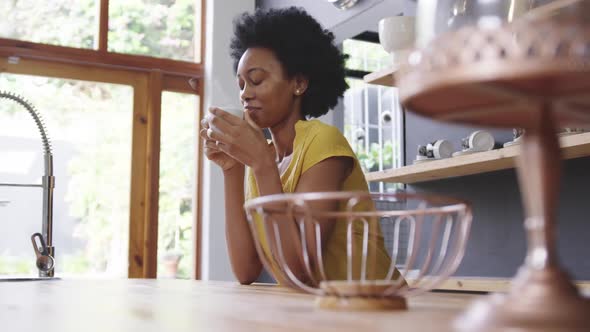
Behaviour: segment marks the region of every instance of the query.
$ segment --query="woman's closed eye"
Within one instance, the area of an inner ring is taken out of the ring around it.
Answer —
[[[260,85],[263,81],[263,79],[251,80],[253,79],[248,79],[248,83],[247,84],[254,86],[256,86]],[[244,90],[245,88],[246,82],[245,81],[240,79],[238,82],[238,85],[240,90]]]
[[[256,85],[260,84],[265,77],[266,77],[266,73],[265,71],[261,69],[256,68],[249,71],[246,76],[250,84]]]
[[[264,77],[265,76],[259,73],[253,73],[248,77],[249,83],[250,83],[255,86],[259,85],[263,81]]]
[[[266,77],[268,73],[264,70],[260,68],[252,68],[247,71],[245,75],[238,74],[238,85],[240,90],[244,90],[245,86],[247,85],[257,86],[261,84]]]

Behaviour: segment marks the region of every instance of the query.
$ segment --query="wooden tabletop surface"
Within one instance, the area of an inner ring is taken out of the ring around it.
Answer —
[[[306,331],[365,331],[451,331],[451,322],[469,303],[480,295],[440,293],[428,293],[408,300],[408,311],[356,312],[328,311],[314,308],[314,296],[298,293],[273,285],[242,286],[232,282],[209,282],[185,280],[151,280],[131,279],[127,280],[60,280],[46,281],[0,282],[0,331],[86,332],[137,331]]]

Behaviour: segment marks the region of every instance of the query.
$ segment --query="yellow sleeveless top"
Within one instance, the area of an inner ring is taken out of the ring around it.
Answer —
[[[295,125],[296,132],[291,160],[287,168],[281,176],[281,181],[284,193],[293,193],[302,174],[311,167],[324,160],[331,157],[350,157],[354,159],[354,164],[352,172],[345,180],[342,186],[342,191],[368,191],[368,186],[359,163],[347,140],[336,127],[325,124],[318,120],[300,120]],[[324,248],[323,259],[325,272],[329,280],[347,280],[347,222],[337,222]],[[376,232],[375,236],[369,236],[374,240],[369,242],[368,253],[375,253],[375,257],[368,257],[368,261],[375,263],[374,267],[367,270],[369,279],[381,279],[385,277],[390,266],[391,261],[385,248],[379,222],[370,222],[371,233]],[[248,200],[259,196],[258,190],[254,175],[248,168],[245,199]],[[257,234],[266,257],[269,257],[268,241],[264,236],[264,227],[261,220],[253,220],[256,224]],[[358,223],[353,223],[353,234],[354,248],[362,248],[362,225]],[[353,278],[359,279],[361,261],[361,250],[355,250],[353,254]],[[278,266],[271,259],[272,271],[268,271],[279,281],[277,276]],[[373,209],[373,206],[364,208]]]

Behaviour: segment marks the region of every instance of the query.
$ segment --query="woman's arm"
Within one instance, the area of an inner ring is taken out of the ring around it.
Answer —
[[[341,190],[343,182],[350,173],[353,166],[353,159],[349,157],[330,157],[313,166],[301,175],[295,191],[300,192],[316,192],[337,191]],[[302,256],[300,232],[296,223],[278,221],[279,234],[283,235],[280,240],[286,263],[299,280],[306,281],[305,275],[307,275]],[[268,162],[264,165],[261,160],[261,165],[253,169],[260,195],[263,196],[281,193],[283,192],[278,170],[275,163]],[[307,230],[306,235],[306,243],[312,264],[311,271],[316,265],[316,244],[313,230]],[[334,220],[318,220],[321,237],[321,243],[325,245],[333,230]],[[335,211],[338,207],[338,201],[323,201],[310,204],[310,208],[315,211]],[[293,234],[298,236],[284,236],[287,234]]]
[[[243,207],[244,203],[244,175],[245,171],[243,165],[238,165],[224,172],[225,212],[226,222],[225,229],[227,246],[233,273],[241,284],[250,284],[256,280],[262,270],[262,265],[256,251],[253,239]]]
[[[354,159],[350,157],[338,156],[340,157],[330,157],[316,164],[303,173],[295,190],[297,192],[329,192],[342,190],[342,186],[347,177],[351,174],[354,164]],[[336,220],[333,219],[329,220],[317,220],[320,228],[321,240],[320,244],[325,248],[332,233]],[[327,200],[310,203],[310,208],[314,211],[328,211],[333,212],[339,209],[339,201],[333,200]],[[316,252],[315,230],[306,231],[306,241],[311,256],[310,259],[315,263],[317,257],[314,255]]]

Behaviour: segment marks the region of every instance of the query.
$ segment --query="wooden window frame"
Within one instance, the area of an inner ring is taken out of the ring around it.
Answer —
[[[201,120],[203,110],[203,66],[205,26],[206,0],[194,0],[201,2],[200,21],[200,40],[201,62],[197,63],[137,55],[108,52],[108,16],[109,0],[101,0],[100,6],[98,50],[94,50],[50,45],[19,40],[0,38],[0,74],[1,72],[130,85],[134,88],[132,136],[130,212],[129,229],[128,278],[157,278],[157,272],[160,139],[161,105],[162,92],[166,91],[200,95],[197,123]],[[193,229],[194,261],[193,279],[201,279],[201,227],[202,209],[200,204],[202,193],[201,187],[202,171],[202,142],[198,139],[195,147],[196,165],[195,201]]]

